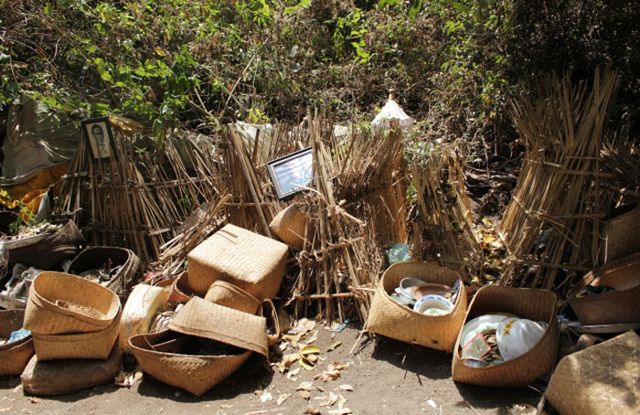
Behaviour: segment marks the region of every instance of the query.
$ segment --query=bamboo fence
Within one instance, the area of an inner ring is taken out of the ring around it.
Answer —
[[[112,157],[94,160],[87,139],[82,140],[67,173],[62,180],[59,198],[54,208],[53,218],[58,219],[74,219],[88,234],[92,245],[119,246],[132,249],[146,265],[158,259],[163,245],[174,238],[176,230],[198,205],[205,203],[214,204],[219,195],[213,182],[215,163],[210,153],[201,151],[191,139],[167,139],[160,147],[143,134],[122,128],[119,123],[112,123],[113,138],[110,142]]]

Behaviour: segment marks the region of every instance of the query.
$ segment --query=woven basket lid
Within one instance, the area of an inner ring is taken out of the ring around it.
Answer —
[[[169,325],[169,329],[180,333],[207,338],[242,348],[254,351],[268,358],[268,347],[266,319],[261,317],[209,302],[199,297],[194,297],[182,308],[178,311]]]

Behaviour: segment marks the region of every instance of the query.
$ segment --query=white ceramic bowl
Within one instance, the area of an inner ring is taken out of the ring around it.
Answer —
[[[444,311],[442,312],[428,313],[428,315],[442,315],[450,313],[454,307],[453,303],[446,298],[442,296],[438,295],[426,295],[418,300],[414,306],[414,311],[424,314],[427,314],[428,309],[434,309]]]
[[[497,345],[501,355],[505,361],[512,360],[526,353],[536,346],[546,331],[547,324],[543,322],[539,323],[528,319],[508,318],[501,321],[497,328],[496,339]]]

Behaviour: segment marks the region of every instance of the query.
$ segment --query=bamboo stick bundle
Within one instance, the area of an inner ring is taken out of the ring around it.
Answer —
[[[377,132],[372,136],[354,130],[349,140],[341,143],[332,142],[336,200],[346,201],[346,209],[355,216],[367,218],[368,225],[374,228],[380,248],[395,242],[407,242],[407,232],[405,200],[407,184],[404,159],[404,148],[402,132],[397,122],[392,121],[391,128],[385,132]]]
[[[501,279],[502,284],[552,289],[561,295],[565,295],[580,274],[598,265],[601,254],[600,229],[605,207],[610,205],[612,194],[601,189],[601,179],[607,175],[602,172],[600,159],[601,143],[610,100],[615,87],[616,73],[608,70],[603,74],[596,70],[592,87],[583,82],[574,86],[569,79],[550,76],[532,85],[532,93],[523,94],[511,104],[514,122],[526,149],[526,157],[517,185],[505,214],[500,230],[508,251],[507,267]]]
[[[465,184],[461,160],[455,144],[445,143],[413,155],[409,168],[412,187],[415,191],[415,201],[409,215],[412,225],[411,234],[414,256],[427,261],[436,261],[459,272],[468,278],[478,274],[482,263],[482,251],[474,230],[469,196]]]
[[[222,150],[222,164],[219,187],[234,197],[226,206],[230,223],[271,237],[268,225],[276,214],[288,204],[278,200],[273,189],[267,170],[266,161],[279,157],[303,148],[309,142],[305,130],[300,128],[290,128],[285,125],[279,125],[274,128],[267,139],[259,134],[251,142],[242,138],[232,125],[228,127],[225,136],[225,140],[219,143]]]
[[[312,146],[314,175],[313,190],[306,194],[302,208],[308,217],[307,222],[304,249],[297,256],[300,271],[292,293],[292,300],[296,300],[296,315],[308,315],[310,307],[315,307],[317,314],[331,321],[335,318],[342,321],[354,310],[362,321],[366,320],[370,304],[370,291],[378,281],[378,273],[382,265],[382,259],[374,256],[375,250],[370,249],[377,243],[365,223],[351,215],[335,199],[333,182],[331,154],[325,145],[326,137],[323,137],[322,121],[317,116],[308,118]]]

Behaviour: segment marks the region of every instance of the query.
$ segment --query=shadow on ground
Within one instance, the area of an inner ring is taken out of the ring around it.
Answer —
[[[373,359],[385,361],[401,369],[432,379],[444,379],[451,377],[451,355],[443,352],[425,348],[416,345],[412,345],[380,336],[378,336],[374,342],[374,349],[372,355]]]

